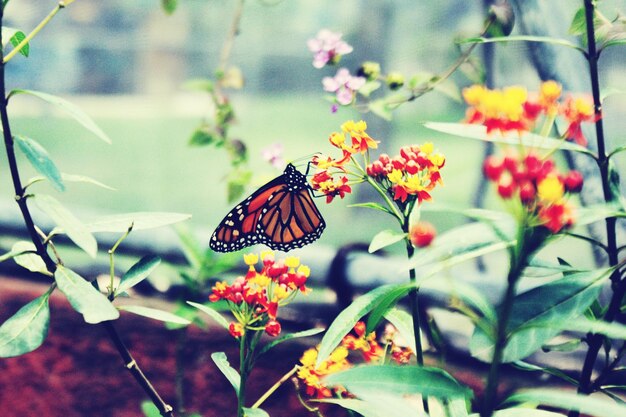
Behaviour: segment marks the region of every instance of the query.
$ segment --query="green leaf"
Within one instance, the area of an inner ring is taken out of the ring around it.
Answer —
[[[189,145],[194,146],[204,146],[209,145],[215,143],[224,139],[224,138],[217,133],[209,124],[203,124],[195,130],[192,134],[189,140]]]
[[[258,357],[269,351],[269,350],[282,343],[286,341],[298,338],[308,337],[313,336],[322,332],[326,329],[323,328],[315,328],[293,333],[287,334],[275,339],[268,343],[259,350],[256,356]]]
[[[141,403],[141,409],[145,417],[162,417],[162,415],[158,408],[150,401],[145,401]]]
[[[510,132],[504,135],[498,133],[488,134],[485,126],[472,124],[428,122],[423,125],[432,130],[471,139],[480,140],[485,142],[502,143],[512,145],[522,145],[527,148],[554,149],[561,149],[574,151],[589,155],[593,155],[592,151],[584,147],[574,143],[552,138],[545,137],[527,132],[520,135],[516,132]]]
[[[400,299],[407,295],[411,290],[415,288],[415,284],[406,284],[397,287],[394,291],[391,291],[384,296],[379,298],[377,304],[368,317],[366,329],[366,334],[374,331],[384,316],[388,313],[390,309],[394,307]]]
[[[536,326],[555,327],[563,330],[572,331],[583,333],[601,334],[609,337],[613,339],[617,339],[626,340],[626,325],[615,322],[607,322],[600,320],[591,320],[583,316],[570,320],[564,320],[556,322],[549,321],[541,323],[537,323]]]
[[[586,23],[585,10],[584,6],[579,8],[575,14],[573,19],[568,30],[568,33],[573,36],[586,35]]]
[[[316,365],[316,369],[325,360],[329,357],[332,352],[341,341],[343,337],[351,331],[356,323],[366,314],[374,308],[380,299],[391,292],[396,291],[398,287],[403,287],[407,284],[390,284],[381,286],[359,297],[354,301],[336,317],[325,334],[320,344]]]
[[[183,84],[183,88],[190,90],[202,91],[211,93],[210,92],[214,91],[214,84],[212,80],[204,78],[198,78],[196,79],[192,79],[187,81]]]
[[[339,405],[344,408],[355,412],[364,417],[404,417],[408,416],[423,417],[428,417],[423,412],[419,411],[405,400],[399,396],[383,396],[383,398],[368,398],[363,400],[350,398],[334,399],[327,399],[319,400],[319,402]],[[388,406],[393,402],[393,407]]]
[[[368,202],[364,203],[359,203],[347,205],[349,206],[347,207],[368,208],[377,210],[382,211],[389,214],[393,214],[391,210],[378,203],[372,202]]]
[[[362,365],[340,372],[331,374],[323,379],[324,383],[332,386],[341,385],[358,397],[367,398],[370,394],[385,393],[391,393],[399,395],[408,394],[420,394],[441,399],[464,398],[472,398],[471,390],[461,385],[451,376],[440,368],[416,366],[372,365]]]
[[[235,391],[237,396],[239,395],[239,390],[241,378],[237,371],[233,368],[231,366],[224,352],[215,352],[210,355],[212,359],[218,368],[232,385]]]
[[[525,407],[523,408],[511,408],[500,410],[494,411],[493,417],[564,417],[567,415],[563,414],[544,410],[527,408]],[[470,417],[479,417],[478,413],[474,414],[471,414]]]
[[[431,291],[435,291],[450,295],[453,298],[460,299],[467,305],[471,307],[486,319],[487,323],[495,323],[497,319],[496,311],[489,301],[482,292],[470,284],[457,279],[434,279],[421,282],[420,287]]]
[[[392,111],[386,100],[387,99],[378,99],[369,102],[368,107],[369,111],[385,120],[390,121],[392,120]]]
[[[2,47],[6,46],[10,42],[10,38],[11,38],[20,30],[10,27],[6,26],[2,26],[1,31],[2,29]]]
[[[108,190],[115,191],[116,189],[87,176],[79,175],[72,174],[62,173],[62,180],[69,182],[79,182],[88,183]]]
[[[97,251],[97,242],[87,227],[57,200],[51,196],[43,194],[37,194],[32,197],[40,209],[46,213],[68,236],[73,242],[93,258],[95,258]]]
[[[187,305],[188,304],[198,309],[209,316],[211,318],[218,324],[222,326],[224,329],[229,330],[229,323],[220,313],[208,306],[198,303],[190,301],[187,301]]]
[[[552,44],[556,45],[565,46],[579,51],[585,53],[585,49],[567,40],[542,36],[529,36],[524,35],[520,36],[515,36],[493,37],[488,38],[480,37],[474,37],[462,40],[458,42],[459,44],[476,43],[493,43],[524,42],[535,42]]]
[[[84,319],[87,323],[95,324],[105,321],[118,319],[120,313],[103,294],[82,277],[71,270],[62,265],[58,265],[54,275],[59,289],[63,292],[74,309],[83,315]]]
[[[193,269],[197,269],[201,268],[205,257],[205,250],[200,245],[200,244],[191,230],[185,223],[175,225],[174,229],[179,239],[181,248],[186,259]]]
[[[244,415],[244,417],[270,417],[268,413],[265,411],[259,408],[251,408],[243,407]]]
[[[45,263],[41,257],[35,253],[36,249],[34,244],[30,241],[19,241],[14,243],[10,252],[4,256],[11,254],[16,263],[32,272],[38,272],[48,275],[50,274]]]
[[[64,191],[65,187],[62,180],[62,175],[54,163],[50,158],[48,152],[39,143],[32,139],[18,135],[14,135],[13,138],[17,144],[19,149],[23,152],[33,167],[46,178],[49,179],[54,188],[60,191]]]
[[[0,327],[0,356],[5,358],[18,356],[32,351],[38,348],[44,341],[48,333],[50,316],[49,303],[50,290],[19,309],[16,313],[4,322]]]
[[[365,97],[370,97],[371,93],[375,91],[381,87],[381,83],[378,81],[373,80],[375,81],[369,81],[364,84],[358,91],[359,94]]]
[[[597,297],[600,291],[603,281],[610,275],[611,269],[603,269],[594,271],[572,274],[522,293],[515,297],[511,314],[507,329],[511,335],[504,351],[503,362],[511,362],[528,356],[540,348],[545,343],[563,330],[556,323],[566,323],[583,314]],[[470,341],[470,351],[474,357],[486,361],[490,361],[493,353],[493,341],[480,327],[476,329]],[[549,322],[555,323],[550,327],[545,326]]]
[[[131,267],[122,277],[118,286],[115,290],[114,296],[117,296],[131,288],[148,277],[151,272],[160,264],[162,258],[152,255],[146,255]]]
[[[133,231],[146,230],[166,226],[187,220],[192,217],[190,214],[159,212],[135,212],[101,217],[97,220],[86,224],[87,228],[93,233],[104,232],[121,233],[125,233],[132,224]]]
[[[125,305],[117,307],[119,310],[126,311],[138,315],[160,321],[170,323],[178,324],[183,325],[187,325],[191,323],[190,321],[172,313],[152,308],[142,306]]]
[[[161,4],[164,11],[166,13],[171,15],[176,9],[178,4],[178,0],[161,0]]]
[[[404,340],[409,346],[413,352],[416,352],[415,339],[414,335],[413,322],[412,316],[406,312],[398,309],[394,308],[385,313],[385,319],[389,321],[398,331]]]
[[[506,402],[540,404],[560,408],[567,410],[572,410],[592,416],[601,417],[613,417],[626,415],[626,406],[618,404],[612,401],[555,389],[541,388],[521,391],[511,396],[506,400]]]
[[[17,31],[10,37],[10,41],[13,46],[16,47],[26,38],[26,35],[21,31]],[[27,43],[23,45],[19,51],[20,54],[26,57],[28,57],[29,56],[30,46],[28,42]]]
[[[407,238],[407,234],[403,232],[398,232],[391,230],[383,230],[375,235],[370,244],[368,249],[369,253],[375,252],[383,248],[403,240]]]
[[[624,217],[626,213],[615,204],[599,204],[583,207],[578,207],[576,211],[576,217],[575,224],[578,226],[584,226],[613,217]]]
[[[15,89],[10,92],[9,96],[20,94],[26,94],[34,96],[56,106],[65,112],[73,118],[80,124],[99,138],[107,143],[111,143],[110,139],[97,125],[85,112],[75,105],[62,98],[46,93],[31,90]]]

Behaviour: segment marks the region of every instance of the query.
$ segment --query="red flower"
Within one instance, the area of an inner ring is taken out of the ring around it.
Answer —
[[[436,232],[435,227],[431,224],[422,220],[410,228],[409,235],[410,239],[413,245],[420,248],[429,246],[435,238]]]
[[[281,326],[279,322],[278,321],[274,319],[270,319],[267,323],[265,327],[265,331],[269,336],[274,337],[275,337],[280,334],[281,330]]]

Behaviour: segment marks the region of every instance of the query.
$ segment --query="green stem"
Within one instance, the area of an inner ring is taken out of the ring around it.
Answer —
[[[374,187],[374,188],[383,199],[386,203],[391,212],[401,225],[404,225],[404,218],[403,214],[399,211],[397,207],[390,198],[388,194],[383,190],[379,186],[373,178],[367,175],[365,177],[368,183]],[[408,229],[404,232],[408,232]]]
[[[248,374],[247,355],[247,341],[248,329],[245,329],[243,334],[240,339],[240,350],[239,354],[240,358],[240,382],[238,396],[237,417],[244,417],[244,413],[243,408],[245,405],[245,392],[246,382]]]
[[[133,227],[132,222],[131,224],[125,233],[117,240],[113,246],[108,252],[110,260],[110,272],[109,297],[112,301],[115,296],[115,291],[114,287],[115,283],[114,280],[115,276],[114,257],[115,252],[124,239],[129,235]]]
[[[70,0],[68,1],[60,1],[54,9],[16,46],[3,58],[3,63],[6,64],[29,42],[46,26],[59,11],[65,7],[73,2],[75,0]]]
[[[421,332],[420,328],[421,318],[419,304],[419,294],[417,286],[414,286],[410,291],[408,295],[409,296],[413,327],[416,351],[416,358],[418,366],[424,366],[423,349],[421,341]],[[407,256],[409,260],[413,257],[415,250],[409,238],[405,239],[406,245]],[[409,269],[409,279],[411,284],[416,284],[416,272],[414,268]],[[428,398],[426,397],[422,397],[423,406],[425,413],[429,413]],[[409,223],[407,216],[403,224],[403,231],[408,234]]]

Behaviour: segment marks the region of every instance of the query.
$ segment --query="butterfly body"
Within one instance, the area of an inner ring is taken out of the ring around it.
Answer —
[[[212,250],[219,252],[229,252],[238,250],[248,246],[260,243],[264,244],[275,250],[288,251],[295,248],[301,247],[314,241],[320,237],[325,227],[325,223],[311,196],[309,187],[306,181],[306,176],[298,171],[292,164],[288,164],[283,174],[261,187],[251,195],[232,209],[222,221],[213,234],[209,243]]]

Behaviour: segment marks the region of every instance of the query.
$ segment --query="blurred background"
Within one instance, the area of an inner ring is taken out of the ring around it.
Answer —
[[[76,104],[93,117],[114,142],[107,145],[44,102],[29,96],[14,97],[9,108],[15,131],[42,142],[62,172],[86,175],[117,189],[110,191],[80,183],[70,183],[66,192],[57,194],[49,185],[38,185],[38,189],[54,195],[87,222],[102,214],[136,211],[173,211],[193,214],[189,225],[204,243],[232,204],[227,202],[225,177],[229,169],[224,151],[213,147],[191,147],[188,143],[193,132],[212,112],[209,95],[184,89],[186,80],[213,77],[237,2],[222,0],[180,0],[174,14],[165,14],[158,0],[78,0],[59,13],[32,43],[28,59],[18,55],[7,68],[8,88],[24,88],[57,94]],[[398,109],[390,122],[346,107],[333,114],[323,94],[321,78],[335,74],[336,67],[315,69],[305,43],[323,27],[341,33],[355,51],[343,57],[341,64],[354,72],[363,60],[378,60],[385,71],[400,71],[408,77],[419,72],[442,73],[460,54],[454,41],[479,34],[484,18],[484,1],[451,0],[443,2],[419,2],[380,0],[306,1],[252,0],[245,3],[239,33],[234,42],[230,64],[240,68],[246,81],[242,89],[227,92],[237,116],[231,135],[247,144],[253,179],[245,194],[280,173],[260,156],[264,147],[281,142],[287,160],[310,156],[314,152],[331,152],[326,137],[347,119],[365,119],[369,126],[368,133],[381,142],[382,150],[394,154],[401,145],[431,141],[448,157],[443,174],[445,186],[435,191],[435,202],[469,207],[477,188],[483,149],[481,143],[465,141],[423,129],[421,123],[431,120],[457,122],[462,120],[465,106],[435,91]],[[328,226],[318,245],[335,248],[351,241],[369,241],[377,231],[394,226],[390,219],[373,211],[346,207],[349,203],[368,199],[357,186],[353,195],[329,205],[317,200]],[[522,43],[496,45],[493,72],[495,86],[518,84],[536,90],[540,81],[528,55],[529,45]],[[6,23],[27,33],[55,6],[55,1],[23,0],[8,5]],[[624,86],[626,56],[620,46],[603,51],[601,64],[603,88]],[[624,95],[615,95],[605,102],[607,136],[615,142],[622,140],[626,125]],[[558,17],[551,28],[558,36],[577,41],[566,33],[579,2],[556,0],[550,2]],[[571,74],[589,91],[586,65],[574,50],[564,50],[572,61]],[[1,195],[2,219],[21,221],[10,191]],[[423,216],[443,230],[462,220],[429,212]],[[609,17],[626,8],[623,0],[605,0],[600,5]],[[473,83],[460,72],[452,76],[460,89]],[[0,165],[4,191],[10,187],[7,164]],[[160,237],[149,234],[139,238],[151,244]],[[480,45],[473,56],[480,61]],[[168,236],[162,244],[174,244]]]

